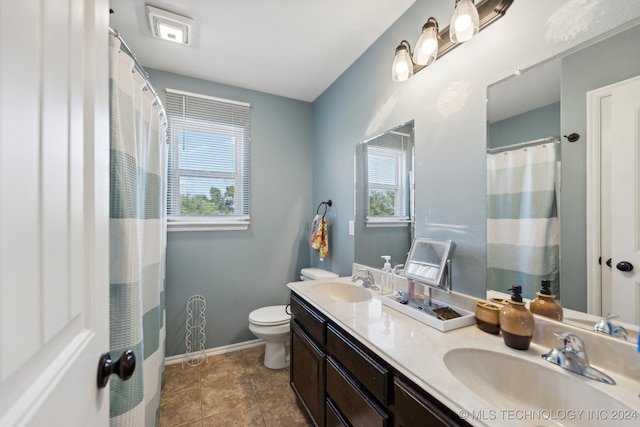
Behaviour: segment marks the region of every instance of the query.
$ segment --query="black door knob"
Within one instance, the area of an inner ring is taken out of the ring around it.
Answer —
[[[120,358],[116,361],[112,361],[110,353],[103,353],[100,358],[98,367],[97,382],[98,388],[105,388],[111,374],[115,374],[124,381],[128,380],[134,374],[136,363],[136,358],[134,353],[132,350],[128,350],[123,352]]]
[[[612,265],[612,259],[610,258],[606,261],[606,265],[609,267],[613,266]]]
[[[617,264],[616,267],[619,271],[626,272],[632,271],[633,269],[633,265],[630,263],[626,261],[622,261]]]

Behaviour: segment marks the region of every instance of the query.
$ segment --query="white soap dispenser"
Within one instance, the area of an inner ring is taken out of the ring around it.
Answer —
[[[381,256],[385,261],[385,262],[381,272],[381,294],[387,294],[392,292],[392,288],[393,274],[390,261],[391,257],[387,255]]]

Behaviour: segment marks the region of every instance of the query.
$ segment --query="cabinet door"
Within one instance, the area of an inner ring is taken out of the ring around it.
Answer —
[[[325,356],[323,352],[305,333],[298,325],[296,321],[291,321],[291,360],[290,364],[291,384],[293,389],[316,425],[317,426],[324,426],[324,389],[325,367]]]
[[[445,426],[449,427],[456,426],[468,426],[469,424],[440,408],[433,402],[429,400],[415,389],[414,387],[396,377],[394,380],[394,427],[406,427],[423,426],[436,427]]]

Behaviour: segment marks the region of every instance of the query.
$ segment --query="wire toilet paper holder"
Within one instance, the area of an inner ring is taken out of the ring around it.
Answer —
[[[187,316],[185,323],[186,331],[185,342],[186,350],[182,364],[183,369],[185,364],[191,366],[198,366],[204,362],[208,363],[208,357],[205,352],[206,333],[205,335],[206,318],[205,314],[206,308],[206,299],[201,295],[193,295],[187,300],[186,309]]]

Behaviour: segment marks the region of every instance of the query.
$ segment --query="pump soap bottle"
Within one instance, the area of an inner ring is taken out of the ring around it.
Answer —
[[[393,276],[390,260],[390,256],[386,255],[382,257],[385,261],[381,274],[381,293],[384,295],[392,292]]]
[[[534,317],[526,307],[521,295],[522,289],[521,285],[514,285],[513,288],[509,289],[512,293],[511,298],[504,307],[500,310],[500,326],[505,344],[512,348],[520,350],[528,350],[534,331]]]
[[[530,310],[532,313],[547,317],[556,320],[562,321],[563,317],[563,309],[559,303],[555,299],[555,295],[552,294],[550,290],[550,281],[546,280],[541,280],[541,289],[537,294],[537,298],[530,303]]]

